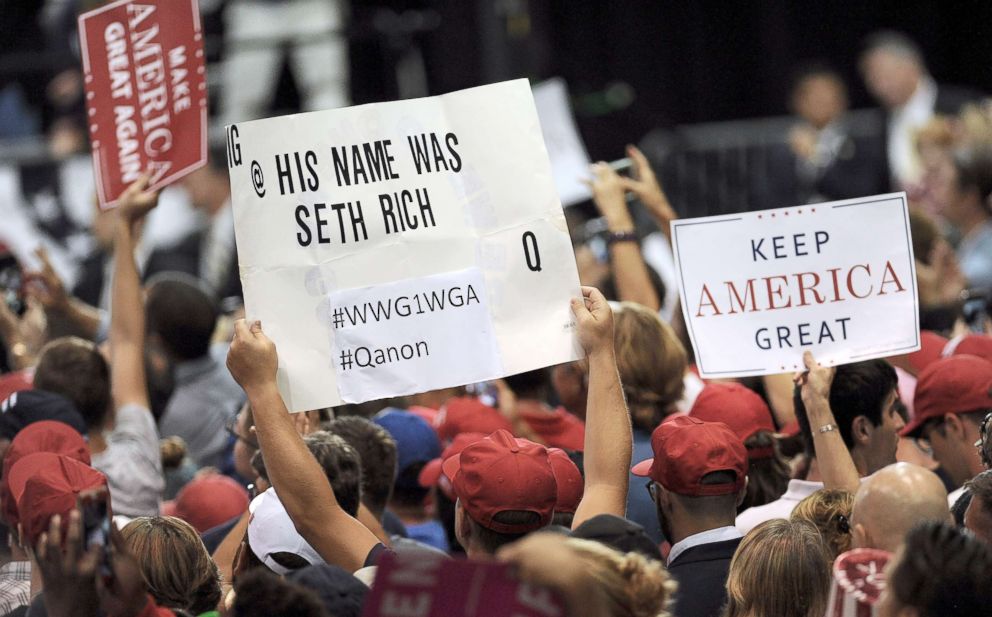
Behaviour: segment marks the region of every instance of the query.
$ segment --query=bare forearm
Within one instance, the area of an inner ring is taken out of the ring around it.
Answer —
[[[378,539],[357,520],[348,515],[340,506],[324,472],[298,433],[274,382],[246,390],[253,411],[259,444],[265,458],[266,471],[271,482],[298,531],[328,563],[334,563],[352,572],[362,567],[366,555]]]
[[[613,349],[592,353],[589,358],[589,380],[584,452],[585,480],[585,495],[576,514],[576,521],[580,522],[596,515],[608,513],[623,517],[625,508],[629,478],[628,469],[632,451],[632,437],[630,420],[617,369]]]
[[[102,315],[100,310],[76,298],[69,298],[68,302],[58,314],[62,318],[74,328],[79,335],[89,340],[93,340],[97,337],[100,327]]]
[[[652,283],[647,266],[644,260],[638,243],[631,241],[624,241],[612,244],[610,251],[611,264],[618,295],[620,300],[635,302],[655,311],[660,309],[660,301]]]
[[[112,287],[112,303],[110,329],[111,371],[114,401],[117,406],[130,403],[148,406],[143,356],[145,320],[140,279],[134,257],[135,240],[133,226],[119,221],[115,233],[114,267]]]
[[[233,585],[233,573],[235,557],[243,539],[248,526],[249,514],[247,510],[217,548],[212,557],[217,566],[220,573],[222,584],[227,585]]]
[[[854,493],[859,487],[859,473],[836,425],[829,403],[821,398],[817,398],[810,401],[806,406],[818,464],[825,488],[845,490]]]

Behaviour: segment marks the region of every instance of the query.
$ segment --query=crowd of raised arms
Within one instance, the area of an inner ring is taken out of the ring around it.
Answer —
[[[877,154],[845,133],[846,93],[840,74],[819,65],[798,74],[791,94],[796,125],[781,153],[782,182],[766,187],[786,204],[905,190],[909,196],[922,348],[911,354],[826,367],[806,350],[801,372],[736,380],[702,380],[697,374],[673,283],[653,261],[671,262],[668,225],[677,216],[644,153],[630,145],[631,176],[620,176],[608,163],[593,164],[588,181],[596,210],[608,230],[605,254],[578,233],[589,221],[569,210],[582,293],[570,306],[585,359],[494,381],[360,404],[290,414],[278,388],[279,353],[266,324],[248,320],[230,298],[240,297],[224,154],[178,183],[207,225],[173,247],[143,250],[144,222],[161,201],[145,176],[127,188],[115,209],[95,214],[91,227],[100,255],[70,285],[43,248],[23,271],[26,299],[22,312],[1,301],[0,516],[0,615],[70,617],[233,616],[358,617],[371,594],[381,562],[467,560],[506,564],[514,579],[553,591],[567,615],[633,617],[814,617],[852,615],[895,617],[974,617],[992,615],[992,324],[992,106],[934,82],[911,41],[885,33],[869,41],[858,66],[887,130]],[[650,214],[658,229],[646,238],[633,233],[638,209]],[[386,615],[433,614],[409,605]]]

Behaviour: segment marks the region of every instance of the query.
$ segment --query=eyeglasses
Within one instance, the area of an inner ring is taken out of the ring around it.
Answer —
[[[653,480],[649,480],[646,485],[646,489],[652,501],[656,503],[657,501],[658,490],[657,483]]]
[[[225,427],[226,432],[232,437],[253,449],[257,450],[259,446],[254,440],[242,435],[237,431],[238,415],[235,415],[230,418],[226,424]]]

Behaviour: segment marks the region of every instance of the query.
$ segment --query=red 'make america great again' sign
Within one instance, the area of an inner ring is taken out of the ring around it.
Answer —
[[[159,188],[189,173],[205,163],[207,154],[207,98],[201,27],[197,0],[121,0],[79,16],[79,31],[85,77],[86,102],[99,201],[103,209],[113,207],[123,190],[148,170],[152,175],[152,188]]]

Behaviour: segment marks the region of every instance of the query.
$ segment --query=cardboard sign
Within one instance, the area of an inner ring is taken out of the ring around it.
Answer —
[[[567,87],[565,81],[560,78],[554,78],[533,86],[533,93],[549,158],[551,162],[554,181],[563,206],[569,206],[592,198],[590,190],[581,180],[590,177],[591,161],[576,126],[569,102]]]
[[[238,252],[247,316],[259,320],[279,349],[279,386],[290,410],[301,411],[478,382],[581,358],[568,300],[580,293],[572,247],[551,174],[530,89],[524,79],[428,98],[376,104],[241,123],[228,127],[229,163]]]
[[[507,564],[446,559],[443,555],[427,554],[422,551],[406,551],[382,556],[379,562],[374,584],[363,608],[363,617],[435,616],[456,617],[558,617],[566,615],[559,597],[550,590],[521,582],[511,577]]]
[[[102,208],[114,207],[122,191],[148,170],[152,175],[152,189],[160,188],[203,165],[207,158],[207,102],[202,37],[197,0],[120,0],[81,15],[78,23],[85,81],[86,101],[98,197]]]
[[[677,264],[681,304],[701,375],[707,378],[773,374],[801,370],[803,351],[811,350],[821,364],[832,365],[907,353],[919,349],[918,302],[913,252],[905,193],[899,193],[791,208],[673,221],[672,226],[673,247]]]

